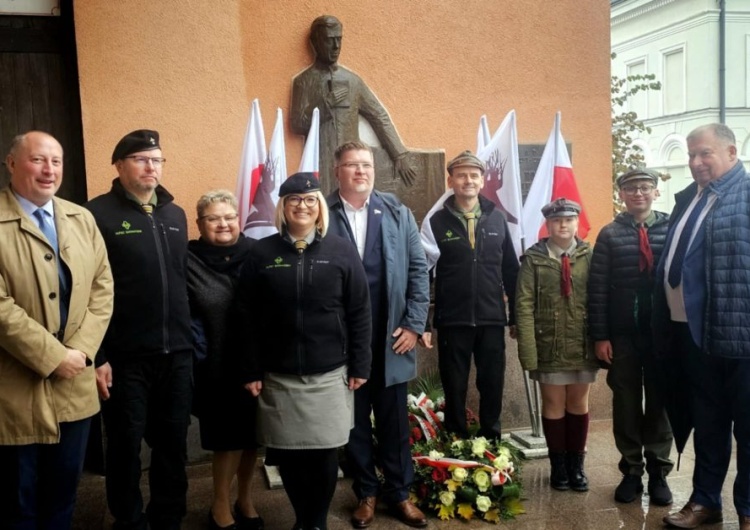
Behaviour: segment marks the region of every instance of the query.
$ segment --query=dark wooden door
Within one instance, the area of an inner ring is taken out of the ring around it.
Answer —
[[[62,0],[60,16],[0,16],[0,153],[3,161],[13,136],[33,129],[48,132],[61,142],[64,150],[64,178],[58,196],[80,203],[86,200],[86,183],[82,133],[81,111],[72,6],[72,0]],[[3,164],[0,180],[0,186],[7,183],[9,176]]]

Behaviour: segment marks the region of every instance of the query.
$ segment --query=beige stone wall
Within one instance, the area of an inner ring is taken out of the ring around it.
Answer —
[[[291,78],[313,60],[307,41],[311,20],[324,13],[335,14],[345,25],[341,63],[360,74],[384,103],[407,146],[445,149],[448,158],[467,148],[474,149],[479,115],[487,113],[493,132],[509,109],[516,108],[520,143],[545,143],[557,110],[562,110],[564,139],[573,145],[574,167],[593,226],[602,226],[610,217],[609,3],[605,0],[527,0],[523,2],[461,1],[371,1],[355,2],[312,0],[222,0],[214,2],[175,0],[128,0],[120,2],[90,0],[76,3],[75,12],[89,195],[105,192],[114,173],[108,161],[115,143],[129,130],[144,127],[160,130],[167,163],[164,183],[189,211],[202,192],[217,185],[233,189],[251,100],[259,97],[269,140],[277,106],[288,112]],[[296,170],[304,141],[287,130],[287,157],[290,173]]]
[[[516,2],[482,0],[342,1],[305,0],[122,0],[89,0],[75,3],[76,28],[89,196],[106,192],[115,173],[109,163],[112,149],[122,135],[138,127],[159,129],[167,163],[163,182],[191,217],[199,194],[215,186],[234,189],[250,102],[259,97],[268,141],[279,106],[288,118],[291,78],[313,61],[308,39],[310,21],[322,14],[334,14],[343,22],[344,35],[340,62],[360,75],[384,103],[407,147],[445,150],[448,158],[467,148],[475,149],[478,118],[486,113],[493,132],[509,109],[516,108],[520,143],[545,143],[557,110],[562,111],[564,140],[572,144],[574,169],[593,230],[588,240],[611,218],[609,6],[608,0],[528,0]],[[509,346],[509,364],[505,411],[506,427],[528,425],[523,389],[513,346]],[[286,130],[288,172],[296,171],[304,141]],[[597,415],[608,415],[606,387],[601,382],[595,396]],[[423,367],[432,363],[429,355],[423,354]]]

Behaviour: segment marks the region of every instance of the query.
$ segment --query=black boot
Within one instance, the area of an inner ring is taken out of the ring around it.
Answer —
[[[566,466],[566,453],[561,453],[549,452],[549,458],[551,463],[550,484],[553,489],[564,491],[570,488],[568,473]]]
[[[584,492],[589,490],[588,481],[583,468],[585,453],[581,452],[568,452],[566,455],[566,459],[568,478],[570,487],[575,491]]]

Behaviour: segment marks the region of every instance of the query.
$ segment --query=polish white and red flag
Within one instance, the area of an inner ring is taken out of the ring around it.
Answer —
[[[491,140],[488,123],[486,115],[482,115],[480,118],[480,121],[477,133],[477,144],[476,153],[480,152]]]
[[[485,163],[484,184],[481,194],[494,203],[497,209],[505,216],[510,234],[517,256],[521,256],[523,231],[521,225],[522,207],[521,181],[515,109],[510,110],[488,143],[482,148],[477,151],[477,157]]]
[[[262,168],[260,181],[256,189],[244,229],[245,235],[255,239],[260,239],[277,232],[274,221],[276,207],[278,200],[279,187],[287,177],[286,160],[284,137],[284,126],[282,109],[277,108],[276,122],[266,158]]]
[[[319,119],[319,110],[317,107],[313,110],[310,128],[306,140],[299,167],[299,172],[310,172],[319,178],[319,156],[320,152]]]
[[[240,216],[242,231],[246,230],[252,205],[259,186],[266,158],[265,137],[258,98],[252,101],[250,116],[246,130],[237,182],[236,195],[238,202],[238,212]]]
[[[549,137],[525,202],[523,206],[523,219],[522,223],[525,247],[529,248],[540,239],[548,236],[545,224],[545,220],[541,212],[542,207],[550,202],[559,198],[571,199],[581,205],[582,209],[579,219],[578,237],[585,238],[591,228],[583,207],[573,171],[572,166],[560,128],[561,112],[556,112],[554,125]]]

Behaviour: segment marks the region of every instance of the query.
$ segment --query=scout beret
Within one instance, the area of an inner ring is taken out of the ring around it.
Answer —
[[[309,193],[310,192],[320,191],[320,185],[319,180],[314,173],[308,172],[299,172],[288,177],[281,185],[279,189],[279,197],[282,197],[291,194]]]
[[[541,210],[545,218],[549,219],[550,218],[565,217],[578,216],[581,211],[581,206],[574,201],[564,198],[560,198],[545,205]]]
[[[447,169],[450,175],[455,167],[468,166],[479,168],[483,175],[485,171],[485,163],[468,150],[461,153],[448,163]]]
[[[616,185],[620,189],[623,185],[636,180],[647,180],[652,182],[655,187],[658,185],[659,177],[655,171],[644,168],[637,168],[620,175],[616,180]]]
[[[133,153],[156,149],[160,149],[159,140],[159,132],[151,130],[136,130],[129,133],[122,138],[115,147],[112,156],[112,164]]]

